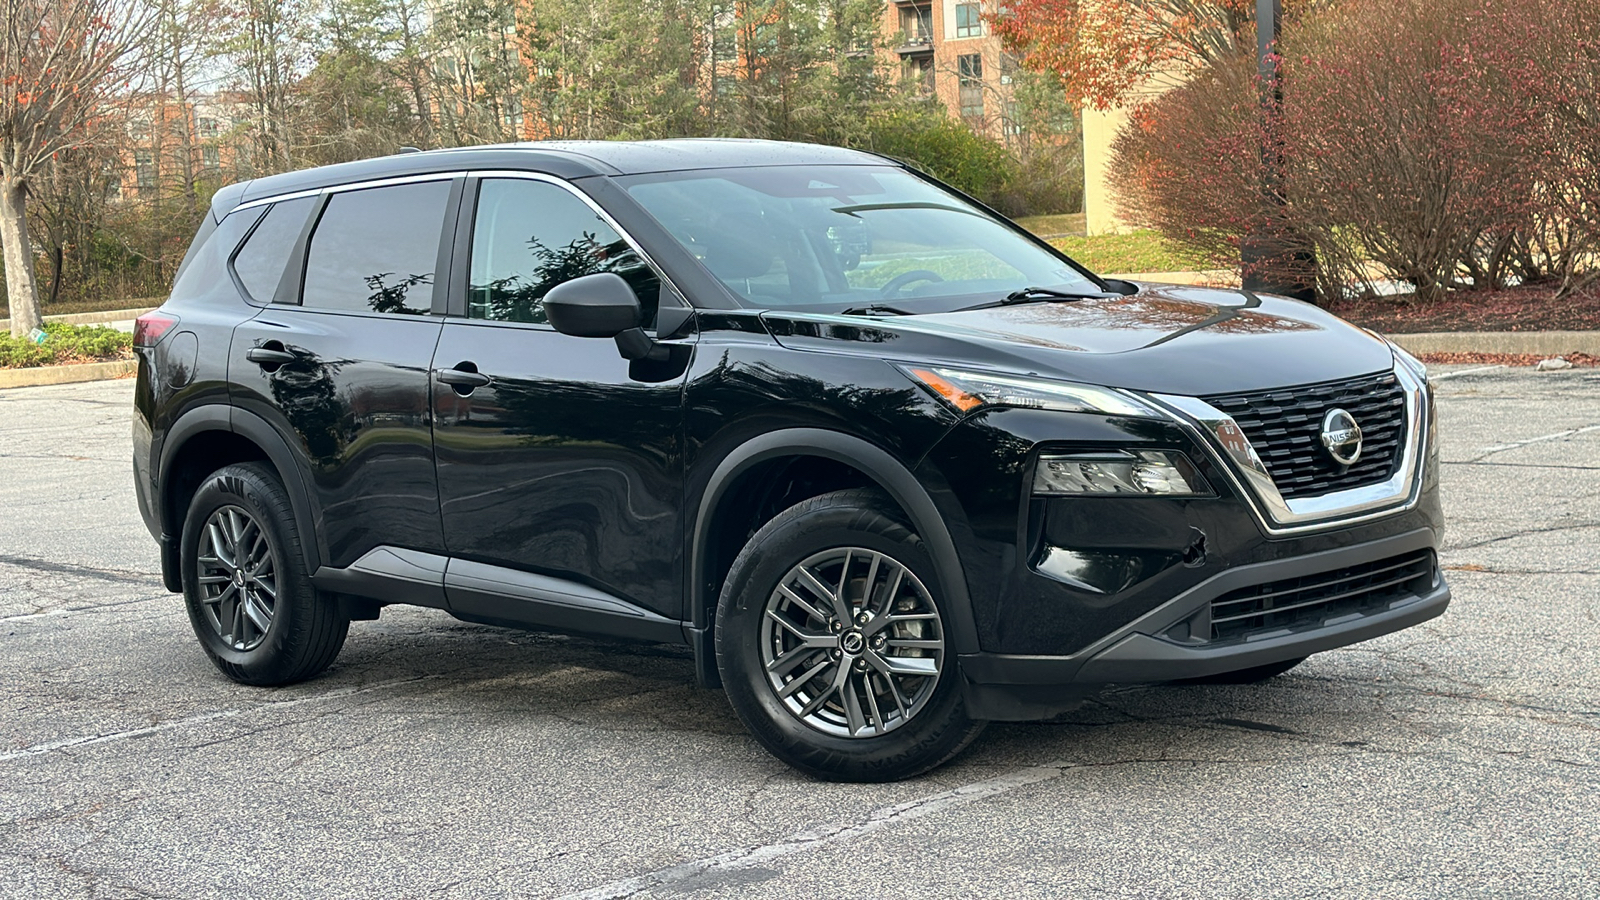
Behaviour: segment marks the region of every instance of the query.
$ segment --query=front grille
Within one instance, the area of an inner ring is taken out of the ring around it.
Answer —
[[[1422,594],[1432,586],[1436,559],[1430,549],[1325,572],[1236,590],[1216,598],[1211,603],[1213,641],[1232,640],[1267,631],[1319,625],[1329,619],[1347,614],[1380,610],[1396,600]]]
[[[1335,491],[1381,483],[1390,478],[1399,462],[1406,421],[1404,391],[1392,371],[1345,381],[1307,385],[1245,394],[1204,397],[1204,401],[1233,418],[1255,448],[1283,498],[1316,496]],[[1320,442],[1322,421],[1330,410],[1341,407],[1350,413],[1362,430],[1363,446],[1359,460],[1347,468],[1334,461]]]

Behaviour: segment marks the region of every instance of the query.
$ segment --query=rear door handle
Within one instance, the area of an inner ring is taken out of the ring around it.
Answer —
[[[490,377],[475,371],[454,367],[440,370],[437,375],[439,382],[455,387],[469,389],[488,385],[491,381]]]
[[[264,366],[273,365],[281,365],[294,362],[297,358],[294,353],[281,349],[274,349],[269,346],[249,348],[245,354],[247,360]]]

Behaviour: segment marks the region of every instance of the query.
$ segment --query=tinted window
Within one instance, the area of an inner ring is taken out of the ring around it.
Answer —
[[[251,298],[263,304],[272,301],[294,245],[298,239],[306,218],[315,202],[312,196],[274,204],[234,258],[233,268]]]
[[[254,222],[260,217],[263,209],[254,208],[230,214],[208,233],[204,227],[192,246],[177,276],[171,294],[171,299],[184,299],[205,294],[224,284],[234,293],[226,271],[227,259]]]
[[[584,202],[559,186],[530,180],[492,179],[482,182],[475,218],[469,291],[468,316],[475,318],[545,324],[543,296],[554,286],[584,275],[613,271],[627,280],[639,295],[646,325],[653,322],[661,288],[652,270],[614,230]]]
[[[444,180],[336,193],[331,196],[311,239],[304,282],[302,305],[314,308],[408,314],[430,313],[437,254],[450,187]]]
[[[832,312],[883,302],[913,312],[942,310],[1001,298],[1027,285],[1073,292],[1097,292],[1099,288],[1062,259],[967,202],[903,170],[884,167],[773,166],[648,174],[615,179],[689,252],[732,291],[756,307],[803,308]]]

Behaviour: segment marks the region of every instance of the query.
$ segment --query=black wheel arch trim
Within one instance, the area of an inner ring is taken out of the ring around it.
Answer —
[[[696,652],[698,672],[712,658],[700,659],[710,649],[711,613],[717,598],[708,596],[706,567],[710,550],[710,526],[716,511],[738,477],[762,462],[786,456],[818,456],[846,464],[863,472],[888,494],[910,518],[913,529],[927,543],[950,619],[947,625],[955,653],[973,653],[979,650],[975,619],[964,573],[951,533],[927,491],[908,467],[885,450],[861,437],[820,428],[792,428],[761,434],[738,446],[718,463],[700,496],[693,527],[687,596],[689,604],[686,636]]]
[[[237,408],[218,403],[200,406],[185,412],[168,428],[162,446],[157,480],[161,527],[164,534],[176,536],[182,532],[182,522],[173,520],[178,511],[170,509],[166,488],[174,461],[190,440],[206,432],[229,432],[249,440],[265,453],[288,493],[298,529],[303,536],[316,535],[316,540],[302,540],[303,555],[309,571],[315,571],[321,564],[321,533],[314,527],[315,517],[311,496],[288,444],[281,435],[260,417]]]

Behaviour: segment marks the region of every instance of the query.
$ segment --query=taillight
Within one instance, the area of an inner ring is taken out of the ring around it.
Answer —
[[[178,317],[156,309],[139,317],[134,322],[133,343],[136,348],[151,348],[174,326],[179,322]]]

